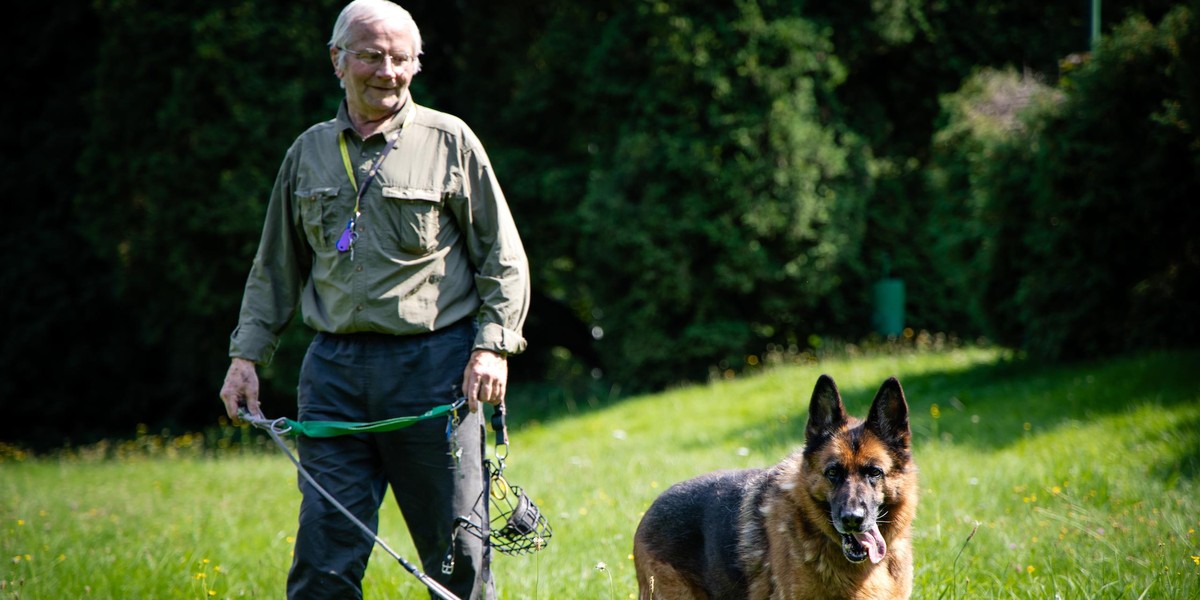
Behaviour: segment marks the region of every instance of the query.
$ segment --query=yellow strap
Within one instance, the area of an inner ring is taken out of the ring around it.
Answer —
[[[343,131],[339,137],[339,145],[345,169],[354,189],[357,191],[357,185],[350,158],[348,152],[345,137],[345,132]]]
[[[345,130],[339,136],[339,146],[345,168],[356,195],[356,202],[354,212],[356,216],[359,214],[359,204],[361,196],[347,147]],[[401,127],[402,134],[415,119],[416,106],[410,106]]]

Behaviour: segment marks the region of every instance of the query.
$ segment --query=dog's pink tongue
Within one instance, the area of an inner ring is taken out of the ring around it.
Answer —
[[[887,549],[886,544],[877,526],[870,530],[862,533],[855,534],[855,536],[860,543],[867,548],[870,561],[874,564],[878,564],[885,556]]]

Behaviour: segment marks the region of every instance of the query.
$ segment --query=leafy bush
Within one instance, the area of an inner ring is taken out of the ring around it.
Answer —
[[[812,331],[811,315],[837,285],[841,264],[858,251],[863,215],[859,186],[866,180],[864,150],[852,134],[840,126],[830,92],[845,75],[829,41],[830,32],[796,16],[764,15],[753,2],[726,9],[709,4],[684,10],[664,3],[643,5],[608,24],[623,34],[608,36],[598,72],[621,71],[644,86],[600,89],[607,112],[598,116],[616,129],[605,141],[577,215],[582,233],[581,252],[587,259],[573,273],[604,313],[598,322],[606,334],[601,342],[617,379],[649,387],[705,377],[709,367],[722,361],[738,365],[769,342],[802,339]]]
[[[943,197],[939,225],[960,224],[959,234],[946,240],[958,286],[1001,341],[1021,346],[1037,357],[1073,358],[1148,346],[1193,343],[1200,330],[1200,305],[1187,291],[1200,284],[1200,246],[1194,233],[1200,223],[1200,209],[1193,199],[1200,196],[1200,117],[1197,113],[1200,86],[1195,69],[1200,34],[1194,10],[1181,6],[1170,12],[1156,28],[1143,17],[1132,17],[1104,39],[1093,55],[1058,84],[1062,97],[1033,85],[1029,98],[1055,99],[1043,102],[1027,101],[1024,118],[1009,111],[989,115],[984,109],[1013,88],[1013,76],[984,75],[947,100],[948,125],[939,133],[941,160],[933,178]]]
[[[1021,329],[1017,320],[1016,285],[1027,266],[1022,248],[1025,221],[1030,210],[1028,188],[1035,166],[1031,154],[1029,114],[1052,109],[1062,102],[1062,94],[1030,75],[1011,69],[982,69],[967,79],[961,89],[941,99],[946,122],[934,137],[934,157],[927,172],[929,188],[935,196],[926,230],[938,260],[931,265],[947,283],[945,292],[952,302],[963,306],[977,329],[1007,343],[1020,343]]]

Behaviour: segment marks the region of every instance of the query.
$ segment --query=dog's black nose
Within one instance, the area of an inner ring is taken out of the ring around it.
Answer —
[[[865,518],[865,512],[858,510],[852,510],[841,513],[840,519],[844,532],[859,532],[863,525]]]

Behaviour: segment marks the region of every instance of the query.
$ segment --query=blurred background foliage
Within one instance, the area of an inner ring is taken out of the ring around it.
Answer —
[[[424,69],[413,84],[417,102],[460,115],[478,132],[497,168],[531,256],[535,294],[527,330],[531,350],[512,361],[514,383],[586,380],[629,391],[656,389],[743,367],[766,354],[799,354],[828,339],[859,340],[872,335],[870,285],[887,276],[906,282],[906,326],[969,340],[984,337],[1046,361],[1193,344],[1200,332],[1200,207],[1200,27],[1200,2],[1131,1],[1103,6],[1100,39],[1089,39],[1092,2],[913,0],[829,3],[780,0],[518,0],[503,2],[414,0],[407,3],[425,39]],[[4,117],[11,127],[2,168],[11,225],[2,277],[4,339],[0,351],[1,438],[45,447],[131,432],[135,423],[193,428],[216,420],[228,342],[274,174],[291,139],[312,123],[330,118],[342,98],[324,46],[342,1],[183,0],[91,0],[41,5],[17,26]],[[297,323],[263,376],[268,413],[287,414],[308,332]]]

